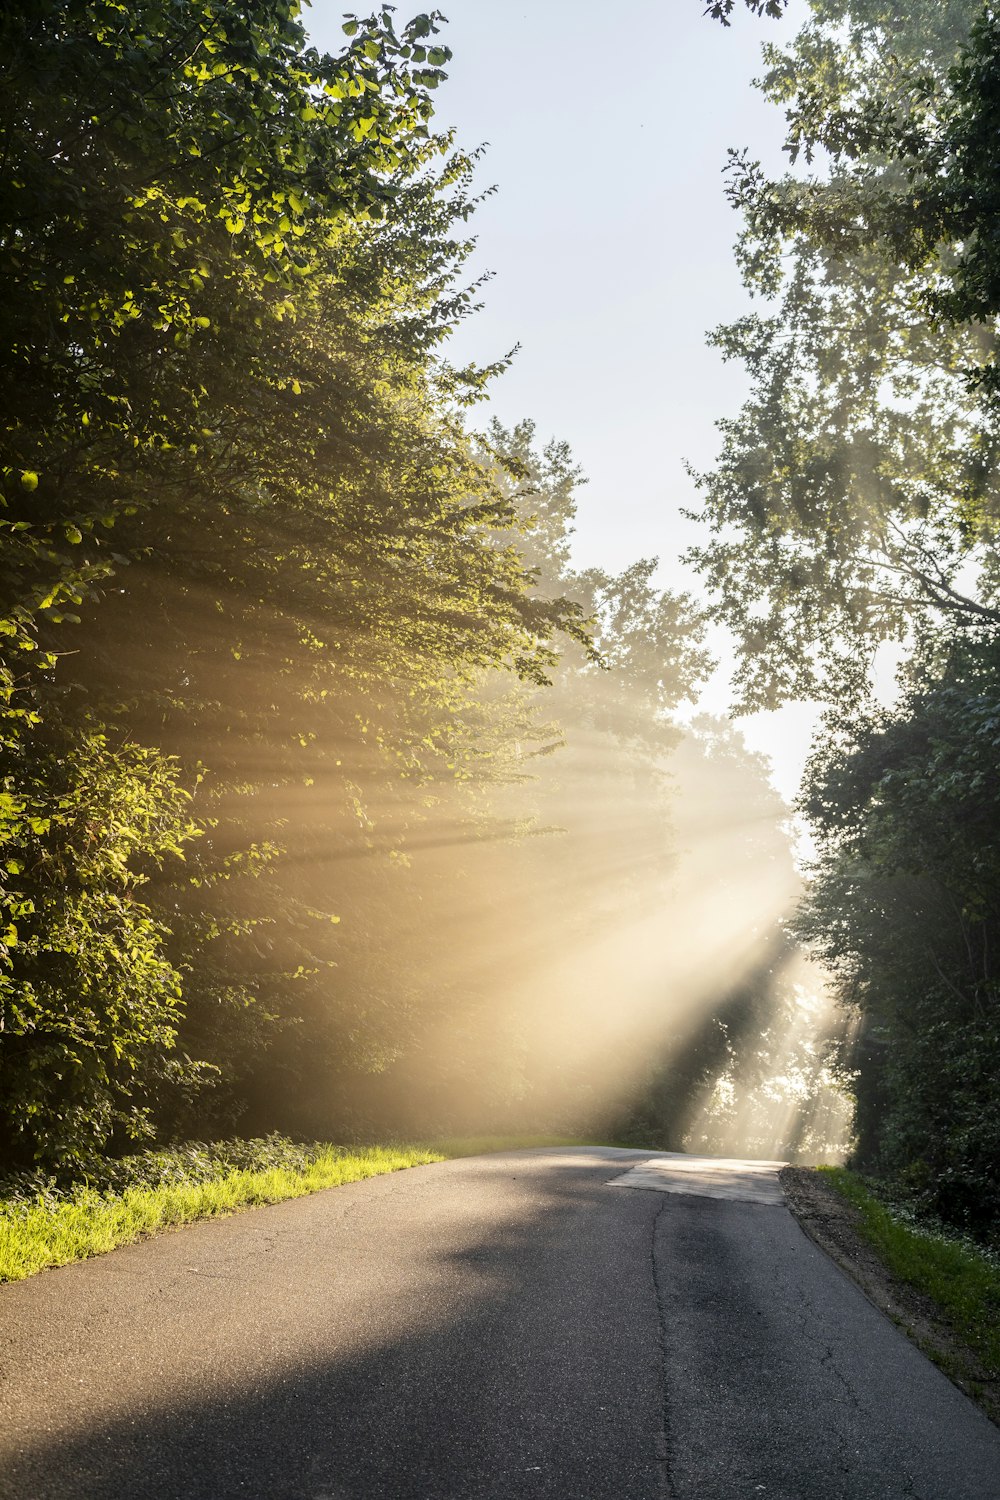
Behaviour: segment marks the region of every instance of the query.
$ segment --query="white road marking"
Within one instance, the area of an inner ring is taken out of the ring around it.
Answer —
[[[693,1156],[681,1153],[665,1153],[643,1162],[606,1185],[612,1187],[631,1188],[781,1206],[786,1201],[777,1175],[786,1162]]]

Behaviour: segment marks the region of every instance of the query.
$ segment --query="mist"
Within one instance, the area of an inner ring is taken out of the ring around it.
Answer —
[[[190,993],[180,1043],[234,1080],[214,1093],[218,1122],[329,1138],[550,1132],[652,1146],[809,1161],[839,1159],[846,1147],[848,1108],[838,1085],[836,1024],[822,975],[787,935],[801,891],[789,811],[771,785],[767,761],[749,751],[732,722],[687,711],[710,667],[694,604],[655,587],[652,559],[615,574],[572,570],[567,560],[578,476],[564,448],[539,453],[528,424],[510,434],[495,427],[490,442],[520,464],[521,479],[503,479],[522,525],[502,538],[537,572],[539,589],[564,593],[592,623],[597,651],[565,642],[545,687],[489,672],[462,686],[448,725],[428,726],[404,759],[384,752],[412,710],[403,681],[386,677],[376,694],[340,669],[326,681],[274,680],[266,664],[219,659],[206,647],[216,606],[211,589],[166,583],[162,613],[169,615],[189,694],[230,706],[231,723],[260,729],[221,735],[195,801],[213,824],[199,851],[205,875],[190,922],[196,933],[215,909],[213,990]],[[132,681],[162,670],[163,635],[140,625],[158,613],[155,569],[96,618],[93,627],[128,643],[118,667]],[[288,1013],[270,1019],[234,1009],[226,1054],[219,1050],[216,1015],[236,977],[283,992]],[[317,736],[289,745],[275,693],[333,701]],[[176,753],[189,756],[192,716],[178,716]],[[160,897],[178,909],[177,885],[166,882]]]

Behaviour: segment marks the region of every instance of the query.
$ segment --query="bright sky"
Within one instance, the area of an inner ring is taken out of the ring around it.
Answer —
[[[806,12],[805,0],[794,0],[783,22],[756,19],[739,6],[729,30],[703,16],[705,0],[631,0],[627,6],[569,0],[449,0],[443,38],[454,51],[449,80],[437,94],[438,119],[466,149],[489,143],[479,182],[499,187],[475,216],[478,250],[472,273],[493,272],[483,310],[459,333],[453,356],[487,362],[521,345],[514,366],[495,388],[491,409],[507,424],[530,416],[542,438],[566,439],[590,481],[582,493],[575,551],[577,563],[621,568],[640,556],[659,556],[663,587],[699,588],[678,559],[698,531],[678,513],[696,498],[683,461],[708,467],[717,447],[715,420],[736,410],[744,388],[743,374],[705,347],[705,330],[739,315],[748,305],[731,256],[739,221],[724,199],[722,173],[728,146],[745,146],[772,168],[781,168],[782,117],[751,88],[763,41],[791,36]],[[796,789],[815,714],[807,704],[741,721],[748,743],[772,757],[776,785],[789,798]],[[339,48],[345,2],[314,0],[309,29],[318,47]],[[718,713],[729,703],[726,672],[706,692],[702,707]],[[403,3],[399,13],[408,17],[418,6]]]

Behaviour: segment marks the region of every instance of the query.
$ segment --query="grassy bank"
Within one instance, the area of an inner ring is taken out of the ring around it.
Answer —
[[[969,1241],[925,1225],[911,1218],[903,1209],[880,1200],[865,1181],[844,1168],[828,1167],[820,1169],[825,1181],[856,1209],[859,1215],[858,1230],[894,1276],[929,1298],[974,1356],[985,1381],[1000,1380],[1000,1256]]]
[[[23,1279],[45,1268],[67,1264],[128,1244],[153,1233],[248,1208],[275,1203],[404,1168],[493,1151],[540,1146],[578,1144],[562,1137],[490,1137],[448,1139],[433,1143],[340,1147],[325,1143],[301,1145],[276,1136],[249,1142],[195,1143],[173,1150],[150,1152],[95,1166],[86,1179],[77,1182],[30,1176],[0,1184],[0,1283]]]
[[[154,1232],[248,1208],[276,1202],[407,1167],[444,1159],[442,1155],[427,1149],[391,1146],[344,1150],[333,1147],[316,1147],[311,1162],[295,1166],[279,1165],[257,1169],[223,1168],[209,1180],[179,1180],[100,1191],[84,1184],[58,1198],[42,1193],[33,1201],[21,1198],[0,1202],[0,1282],[23,1279],[44,1268],[66,1264],[127,1244]]]

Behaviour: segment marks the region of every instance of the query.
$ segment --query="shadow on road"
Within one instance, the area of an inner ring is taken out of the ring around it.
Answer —
[[[652,1226],[663,1195],[609,1193],[603,1185],[628,1163],[554,1157],[542,1172],[510,1156],[413,1171],[182,1233],[14,1288],[47,1330],[34,1344],[28,1388],[13,1403],[0,1484],[4,1499],[254,1496],[286,1500],[359,1500],[377,1497],[585,1496],[610,1500],[659,1494],[660,1360],[651,1265]],[[265,1227],[274,1237],[269,1253],[241,1252],[241,1240]],[[100,1309],[117,1286],[117,1307],[101,1320]],[[7,1401],[20,1382],[11,1368]]]

